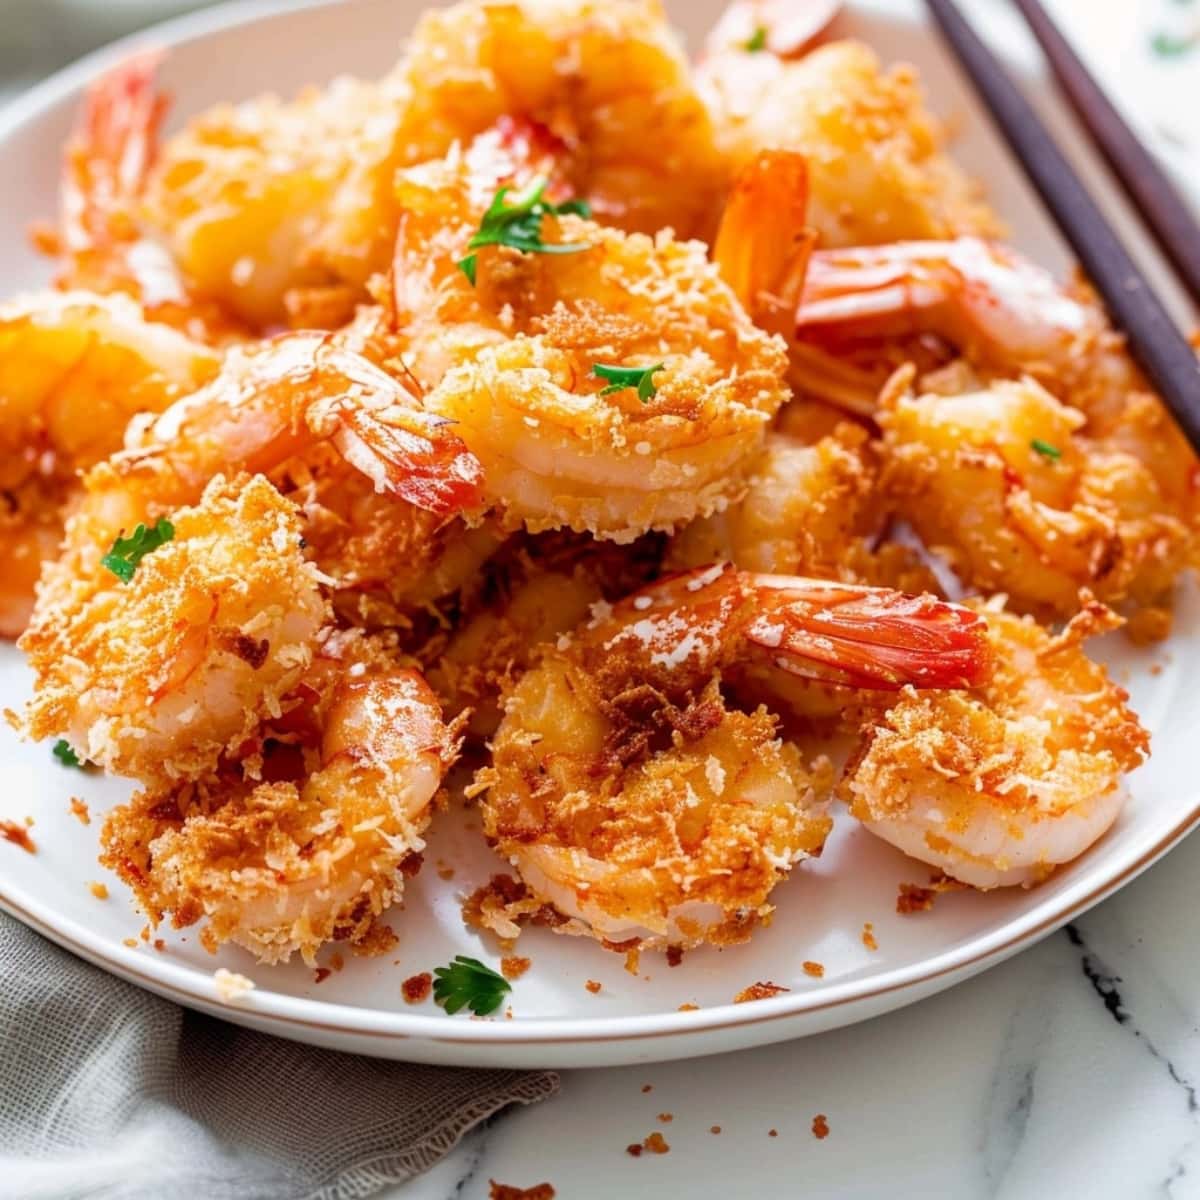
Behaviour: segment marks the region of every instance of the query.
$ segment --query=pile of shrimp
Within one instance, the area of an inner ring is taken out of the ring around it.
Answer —
[[[27,738],[64,740],[80,761],[135,782],[134,798],[106,814],[101,854],[147,916],[277,963],[340,939],[370,949],[450,803],[468,805],[515,887],[475,908],[474,922],[509,940],[531,919],[623,951],[737,944],[772,919],[774,889],[821,852],[836,820],[861,827],[971,888],[1031,886],[1083,853],[1116,822],[1149,738],[1085,640],[1121,627],[1140,642],[1167,636],[1174,594],[1197,559],[1197,461],[1083,281],[1060,283],[1003,242],[1003,226],[951,153],[914,72],[839,34],[836,3],[735,2],[692,65],[651,0],[465,0],[424,15],[389,75],[215,107],[163,137],[158,57],[142,53],[93,86],[65,155],[60,222],[37,240],[57,261],[54,287],[0,307],[0,636],[20,639],[35,685],[17,725]]]

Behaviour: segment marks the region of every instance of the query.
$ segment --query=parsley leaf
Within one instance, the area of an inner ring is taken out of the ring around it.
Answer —
[[[67,741],[60,739],[52,747],[52,753],[64,767],[84,769],[86,764],[81,760]]]
[[[665,368],[662,362],[645,368],[615,366],[596,363],[591,372],[594,377],[607,381],[608,385],[600,391],[599,395],[603,396],[629,388],[635,388],[640,400],[645,403],[658,392],[653,379],[654,373]]]
[[[128,538],[117,537],[110,551],[102,557],[101,564],[124,582],[129,582],[143,557],[171,540],[175,532],[172,523],[161,517],[151,529],[139,523]]]
[[[511,985],[503,977],[476,959],[458,954],[449,966],[436,968],[433,973],[436,979],[434,986],[434,1000],[449,1014],[453,1015],[468,1005],[476,1015],[486,1015],[499,1008],[505,994],[511,991]]]
[[[569,214],[590,218],[590,208],[586,201],[574,198],[557,205],[547,203],[542,197],[548,182],[544,177],[535,177],[525,189],[508,199],[511,189],[507,187],[500,188],[483,216],[479,228],[467,243],[469,252],[488,245],[504,245],[526,253],[562,254],[579,252],[591,248],[586,243],[545,243],[541,236],[542,219],[547,215],[558,216]],[[471,252],[456,264],[473,286],[476,282],[477,255]]]
[[[752,35],[742,46],[745,51],[753,53],[762,51],[767,48],[767,28],[761,25],[756,27]]]
[[[1164,31],[1159,31],[1152,36],[1150,43],[1152,51],[1160,57],[1179,57],[1187,53],[1200,42],[1200,30],[1181,36],[1177,36]]]
[[[1058,448],[1040,439],[1031,439],[1030,445],[1032,449],[1045,458],[1052,460],[1059,460],[1062,456],[1062,451]]]

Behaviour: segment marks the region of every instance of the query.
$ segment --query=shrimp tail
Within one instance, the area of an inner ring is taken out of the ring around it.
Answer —
[[[391,493],[425,511],[449,516],[482,506],[483,468],[459,436],[449,432],[437,418],[417,412],[403,414],[407,423],[427,426],[419,431],[385,422],[370,410],[347,409],[333,440],[338,450],[347,462],[373,481],[378,491]]]
[[[163,55],[159,50],[144,50],[109,72],[89,88],[80,120],[66,149],[61,191],[63,237],[68,250],[79,253],[123,238],[131,207],[141,191],[156,152],[158,132],[170,100],[155,87],[155,71]]]
[[[990,666],[986,621],[970,609],[926,595],[912,596],[893,590],[806,579],[759,576],[756,584],[775,593],[745,630],[748,641],[771,653],[777,666],[790,673],[846,686],[891,691],[909,685],[925,689],[947,689],[977,686],[987,678]]]
[[[738,175],[720,223],[713,250],[714,261],[752,319],[763,328],[791,339],[795,328],[794,317],[802,297],[809,259],[815,242],[815,233],[805,225],[808,199],[808,169],[804,155],[788,150],[768,150],[760,152]]]

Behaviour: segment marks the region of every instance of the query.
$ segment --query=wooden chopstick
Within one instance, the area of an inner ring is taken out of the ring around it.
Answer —
[[[994,117],[997,125],[1103,299],[1115,323],[1125,332],[1131,351],[1175,417],[1193,448],[1200,452],[1200,362],[1074,170],[1033,110],[988,48],[970,28],[953,0],[925,0],[926,5],[958,60]]]
[[[1130,198],[1196,304],[1200,306],[1200,225],[1155,158],[1149,153],[1092,76],[1038,0],[1014,0],[1042,48],[1058,82],[1066,96]]]

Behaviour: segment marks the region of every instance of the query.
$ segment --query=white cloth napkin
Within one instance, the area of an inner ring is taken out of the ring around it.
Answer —
[[[301,1046],[188,1011],[105,974],[0,913],[0,1196],[6,1200],[62,1200],[79,1197],[113,1200],[294,1200],[347,1200],[374,1195],[429,1168],[473,1126],[512,1103],[533,1103],[554,1093],[559,1083],[553,1073],[455,1069],[387,1062]]]

